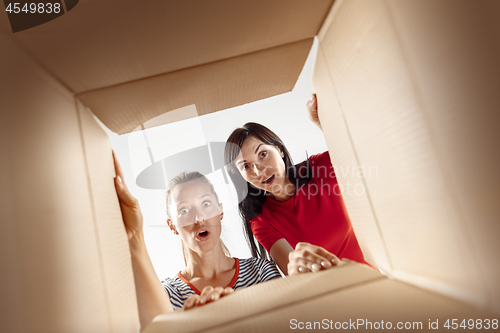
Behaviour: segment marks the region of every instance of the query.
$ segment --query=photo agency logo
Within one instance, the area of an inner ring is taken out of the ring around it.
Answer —
[[[53,20],[63,15],[73,9],[78,4],[79,0],[47,1],[19,1],[17,2],[4,0],[5,10],[8,16],[13,33],[19,32],[25,30],[35,27]]]
[[[227,166],[224,160],[224,151],[227,145],[225,141],[215,140],[213,138],[218,130],[204,123],[194,104],[185,107],[167,112],[144,123],[128,135],[128,152],[135,182],[139,188],[151,190],[166,190],[169,186],[170,181],[184,172],[198,172],[208,179],[213,185],[222,202],[227,202],[231,205],[237,205],[237,199],[233,192],[234,188],[227,171]],[[246,192],[237,194],[245,196]]]
[[[227,193],[227,199],[232,207],[237,205],[250,196],[259,197],[270,195],[276,196],[284,194],[290,197],[296,193],[308,199],[319,196],[365,196],[365,183],[370,178],[378,178],[378,168],[374,166],[360,166],[353,161],[336,166],[326,165],[324,161],[307,163],[303,162],[296,166],[290,166],[285,172],[295,185],[281,181],[273,182],[277,173],[277,166],[263,160],[257,160],[248,168],[258,170],[250,173],[242,169],[243,156],[238,145],[221,141],[228,137],[219,135],[219,124],[210,123],[206,118],[200,117],[194,104],[167,112],[144,123],[133,131],[128,138],[128,148],[135,184],[141,188],[151,190],[166,190],[171,180],[183,172],[199,172],[213,183],[217,193]],[[259,184],[266,176],[270,177],[261,183],[272,181],[267,184]],[[312,180],[300,182],[298,178]],[[284,156],[282,161],[286,164]],[[244,172],[246,179],[242,178]]]

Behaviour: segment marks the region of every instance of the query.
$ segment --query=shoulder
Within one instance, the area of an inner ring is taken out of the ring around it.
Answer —
[[[240,267],[246,266],[261,267],[261,266],[266,264],[267,263],[271,263],[267,260],[255,257],[251,257],[249,258],[245,258],[239,259],[240,263]]]
[[[177,277],[169,278],[171,277],[166,278],[163,280],[161,280],[161,284],[165,290],[169,293],[170,297],[172,294],[179,293],[179,288],[183,287],[182,286],[182,281],[176,276]]]
[[[176,276],[172,278],[167,278],[161,281],[161,284],[171,297],[175,295],[183,296],[192,294],[194,292],[189,285],[188,285],[177,276]]]
[[[161,279],[161,284],[164,285],[170,286],[174,285],[174,283],[175,279],[179,279],[176,277],[172,278],[168,277],[166,278],[162,280]]]
[[[262,212],[257,216],[248,222],[253,230],[255,228],[261,228],[272,227],[269,221],[269,214],[271,210],[267,207],[263,207]]]
[[[263,281],[266,281],[278,277],[282,277],[278,270],[275,264],[268,260],[254,257],[250,258],[240,259],[240,275],[244,275],[250,273],[259,275]]]
[[[331,162],[329,152],[327,151],[321,153],[313,155],[309,157],[309,163],[312,165],[322,165],[331,166]]]
[[[310,179],[315,178],[323,178],[329,176],[335,176],[330,172],[334,170],[333,169],[330,158],[329,152],[327,151],[321,153],[310,156],[308,159],[296,165],[297,174],[299,178],[308,180],[302,184],[308,183]]]
[[[312,155],[309,159],[309,167],[313,178],[336,178],[335,174],[334,169],[331,162],[329,152],[325,150],[325,152],[318,154]]]
[[[161,281],[161,284],[167,293],[170,301],[175,311],[182,308],[183,304],[190,295],[196,293],[186,284],[177,276],[171,278],[167,278]]]
[[[256,217],[248,222],[252,231],[256,237],[261,237],[271,235],[277,233],[279,233],[275,226],[273,225],[276,221],[279,216],[276,216],[273,209],[266,208],[262,210],[261,214]]]

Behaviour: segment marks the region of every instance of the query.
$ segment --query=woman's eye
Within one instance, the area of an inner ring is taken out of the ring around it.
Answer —
[[[260,157],[265,157],[267,155],[267,151],[263,151],[260,153]]]
[[[211,202],[210,201],[206,201],[204,202],[203,202],[202,206],[207,207],[211,206]]]
[[[179,215],[183,215],[188,213],[188,210],[186,209],[182,209],[179,211]]]
[[[247,170],[249,167],[250,166],[245,164],[243,167],[244,170]]]

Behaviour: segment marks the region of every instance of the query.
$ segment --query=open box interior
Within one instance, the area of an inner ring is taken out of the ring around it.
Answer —
[[[158,319],[148,330],[159,331],[176,323],[193,331],[209,327],[215,330],[286,328],[292,315],[307,321],[327,315],[331,306],[342,318],[377,317],[384,313],[412,318],[474,313],[471,318],[500,313],[500,267],[495,259],[500,249],[498,152],[500,105],[500,5],[495,1],[443,1],[351,0],[283,1],[146,1],[140,11],[134,1],[108,1],[104,3],[88,0],[54,21],[12,35],[6,14],[0,15],[0,58],[1,194],[0,254],[3,267],[1,326],[6,331],[94,331],[135,332],[140,328],[128,247],[113,183],[114,173],[108,137],[94,117],[118,134],[184,119],[182,114],[167,112],[194,104],[200,116],[292,90],[316,35],[319,43],[310,85],[319,99],[320,120],[334,167],[377,165],[379,177],[359,178],[347,173],[337,173],[339,184],[362,184],[366,193],[343,196],[360,245],[369,261],[392,279],[354,265],[316,275],[289,278],[252,288],[203,309]],[[241,305],[267,301],[272,305],[267,312]],[[281,293],[305,285],[316,291],[301,290],[296,298]],[[213,312],[227,307],[233,309],[223,322]],[[193,317],[206,319],[202,327]]]

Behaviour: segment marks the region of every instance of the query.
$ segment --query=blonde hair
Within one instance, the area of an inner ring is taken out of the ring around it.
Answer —
[[[186,183],[190,181],[196,181],[207,184],[210,188],[215,197],[218,205],[219,203],[219,198],[217,194],[213,185],[207,177],[200,173],[195,171],[191,172],[185,171],[170,180],[168,188],[166,192],[166,208],[167,218],[172,221],[170,209],[170,196],[175,187],[181,184]],[[187,265],[187,250],[184,244],[181,239],[181,244],[183,256],[185,265]],[[221,238],[220,243],[223,251],[226,256],[231,257],[230,253]]]

